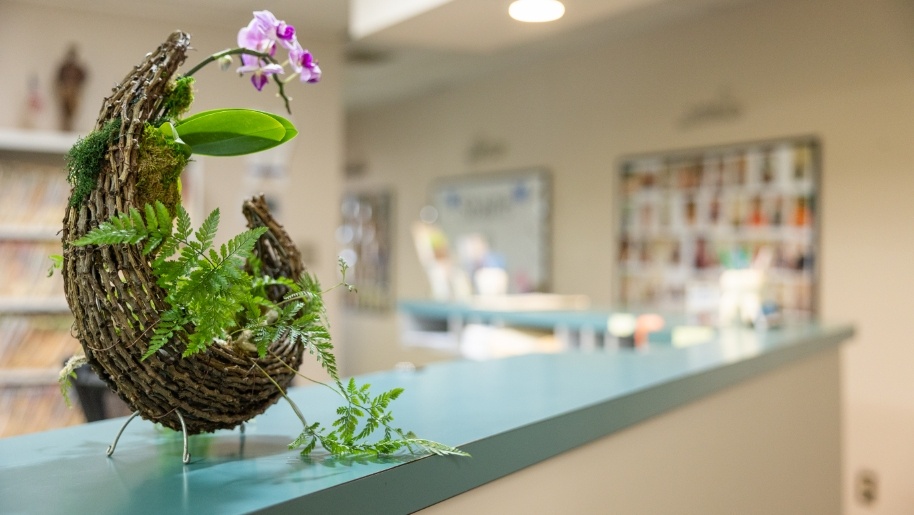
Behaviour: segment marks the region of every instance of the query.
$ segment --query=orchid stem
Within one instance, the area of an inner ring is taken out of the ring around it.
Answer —
[[[226,56],[237,55],[250,55],[266,61],[273,64],[279,64],[274,58],[268,54],[245,48],[235,48],[225,50],[212,54],[196,65],[183,75],[185,77],[190,77],[205,66]],[[283,99],[285,107],[288,113],[291,115],[290,100],[286,95],[284,91],[284,82],[274,75],[273,77],[279,89],[279,96]]]

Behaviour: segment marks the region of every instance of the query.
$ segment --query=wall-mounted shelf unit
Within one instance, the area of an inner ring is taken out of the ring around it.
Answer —
[[[619,305],[649,305],[674,310],[687,309],[696,292],[706,292],[718,288],[722,271],[767,263],[765,300],[777,305],[788,315],[805,319],[817,314],[816,271],[818,223],[819,143],[815,138],[803,137],[631,156],[622,159],[619,165],[616,300]]]
[[[63,361],[79,350],[79,343],[70,333],[72,318],[64,296],[62,278],[58,272],[49,278],[50,255],[61,253],[59,233],[69,193],[63,156],[77,140],[76,134],[2,129],[0,133],[0,407],[0,437],[74,424],[85,420],[79,409],[67,409],[56,382]]]

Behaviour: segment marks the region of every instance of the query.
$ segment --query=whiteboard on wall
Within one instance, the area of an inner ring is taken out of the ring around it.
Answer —
[[[508,293],[548,292],[551,284],[550,256],[551,250],[550,219],[551,215],[551,184],[548,172],[541,168],[517,171],[477,174],[438,180],[433,186],[432,203],[438,214],[437,224],[447,237],[453,259],[471,278],[478,269],[485,267],[503,267],[508,273]]]

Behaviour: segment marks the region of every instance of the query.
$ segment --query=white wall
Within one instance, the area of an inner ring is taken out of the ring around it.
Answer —
[[[597,304],[609,302],[613,269],[612,235],[615,222],[612,178],[616,161],[623,154],[808,134],[820,136],[823,146],[821,287],[823,319],[855,322],[860,336],[843,351],[845,513],[909,514],[914,507],[914,351],[909,341],[908,305],[914,286],[914,243],[909,226],[914,219],[914,143],[914,4],[906,0],[767,0],[624,40],[607,42],[582,52],[512,69],[473,84],[349,116],[346,148],[351,160],[367,163],[366,177],[351,182],[350,187],[392,186],[396,193],[395,286],[400,298],[427,297],[428,288],[408,236],[433,177],[544,165],[554,174],[554,285],[557,293],[588,294]],[[348,316],[344,330],[346,358],[353,372],[385,368],[403,359],[422,361],[436,356],[411,354],[398,346],[394,316]],[[741,118],[682,129],[678,120],[690,107],[716,99],[724,88],[743,105]],[[853,499],[852,477],[864,467],[878,473],[880,497],[872,508],[864,508]],[[480,133],[507,143],[508,151],[503,157],[472,165],[466,161],[466,151]]]
[[[237,25],[221,26],[178,24],[156,20],[106,16],[59,8],[42,8],[10,1],[0,0],[0,62],[5,71],[0,79],[0,128],[20,128],[29,77],[38,75],[46,106],[35,120],[32,128],[50,130],[58,128],[52,88],[54,74],[70,43],[75,42],[88,73],[83,100],[75,124],[76,133],[85,134],[93,127],[104,97],[110,94],[111,88],[176,29],[190,33],[193,48],[183,69],[188,69],[211,53],[235,46],[237,32],[250,18],[239,19]],[[280,190],[281,210],[277,216],[306,255],[306,264],[328,285],[334,284],[338,276],[334,238],[342,180],[343,112],[341,92],[342,68],[342,44],[334,41],[309,39],[307,34],[298,34],[299,40],[317,56],[324,72],[323,81],[315,85],[290,84],[285,88],[293,99],[291,119],[299,131],[298,138],[280,148],[290,151],[287,181]],[[241,200],[258,192],[257,186],[245,182],[247,157],[233,158],[202,158],[205,172],[204,212],[219,207],[221,213],[220,238],[227,239],[243,229],[244,220],[240,212]],[[196,99],[191,112],[222,107],[248,107],[286,115],[282,102],[268,85],[259,94],[246,78],[211,66],[196,74]],[[331,319],[337,318],[337,293],[328,295]],[[309,373],[319,374],[319,368],[309,369]]]
[[[396,193],[396,292],[402,298],[427,296],[427,287],[407,235],[433,177],[544,165],[553,171],[555,194],[554,288],[561,293],[587,293],[598,303],[609,302],[612,281],[613,175],[615,160],[622,154],[803,134],[818,134],[824,145],[822,292],[824,318],[856,322],[860,335],[843,353],[846,513],[908,514],[914,505],[914,379],[914,348],[909,344],[905,308],[914,279],[907,269],[914,260],[914,242],[908,224],[913,219],[914,154],[914,4],[906,0],[766,0],[735,11],[715,14],[701,21],[603,45],[534,66],[508,70],[479,83],[350,117],[346,152],[368,164],[368,174],[351,187],[394,186]],[[50,79],[70,40],[77,42],[91,73],[76,128],[90,129],[104,94],[177,26],[154,20],[112,18],[59,9],[39,9],[7,0],[0,0],[0,100],[0,127],[18,127],[29,76],[37,73],[50,103]],[[326,73],[323,83],[294,93],[293,118],[302,132],[295,142],[284,220],[294,239],[313,251],[312,269],[329,285],[336,273],[333,231],[337,223],[343,131],[340,87],[341,47],[332,41],[308,41]],[[438,359],[433,353],[410,353],[399,349],[393,315],[344,316],[330,313],[348,374],[389,367],[397,361]],[[269,93],[256,94],[245,80],[208,70],[199,76],[198,110],[234,105],[274,110],[282,109]],[[225,233],[237,231],[231,216],[243,194],[244,158],[206,162],[206,209],[222,207]],[[676,123],[689,107],[716,98],[722,87],[728,89],[746,108],[742,119],[683,130]],[[185,26],[200,56],[232,45],[237,27]],[[851,477],[863,467],[878,472],[881,497],[872,509],[863,509],[852,500]],[[509,143],[506,156],[469,166],[465,151],[480,133]],[[53,114],[47,110],[36,122],[38,128],[54,128]]]
[[[718,392],[446,500],[419,512],[424,515],[547,513],[661,515],[828,515],[840,513],[840,441],[839,358],[837,349],[829,349]]]

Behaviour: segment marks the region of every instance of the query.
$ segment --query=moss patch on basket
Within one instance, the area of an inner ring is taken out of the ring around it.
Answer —
[[[180,175],[188,162],[188,158],[181,146],[173,140],[168,140],[163,133],[151,125],[146,123],[141,141],[137,164],[137,180],[135,201],[137,206],[154,205],[157,201],[162,203],[172,214],[176,213],[176,208],[180,201]]]
[[[76,144],[69,150],[65,157],[68,172],[67,179],[73,188],[72,194],[69,202],[70,206],[77,206],[84,202],[95,186],[109,145],[116,139],[121,123],[120,117],[107,122],[99,129],[78,140]]]
[[[194,99],[193,87],[194,77],[185,76],[177,79],[171,83],[163,105],[164,117],[169,119],[176,118],[184,114],[190,107]]]
[[[142,206],[160,201],[173,213],[180,198],[180,175],[188,161],[186,149],[173,140],[168,139],[151,124],[146,124],[140,143],[140,153],[138,157],[138,179],[135,205]],[[95,186],[109,147],[119,134],[121,119],[115,118],[79,140],[66,154],[67,179],[73,189],[69,205],[77,206],[84,202]],[[163,102],[164,122],[177,118],[189,109],[193,101],[193,77],[182,77],[170,83]]]

